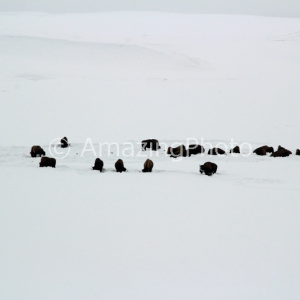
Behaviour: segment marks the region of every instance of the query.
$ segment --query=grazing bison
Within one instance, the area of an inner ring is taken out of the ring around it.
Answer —
[[[300,150],[298,148],[296,151],[296,155],[300,155]]]
[[[240,149],[239,146],[235,146],[234,148],[230,150],[230,153],[238,153],[239,154],[240,153]]]
[[[292,152],[291,151],[279,145],[277,151],[282,150],[284,150],[287,151],[291,156]]]
[[[223,155],[227,153],[223,150],[219,148],[213,148],[209,150],[208,153],[210,155]]]
[[[187,155],[189,156],[194,155],[196,155],[200,153],[200,154],[205,152],[205,150],[203,146],[202,145],[198,145],[194,144],[193,145],[189,145],[189,147],[187,151]]]
[[[292,154],[289,150],[282,148],[281,148],[275,152],[271,154],[271,157],[287,157]]]
[[[200,165],[200,171],[201,175],[204,171],[205,175],[211,176],[211,175],[216,173],[217,171],[217,165],[214,163],[210,162],[206,162],[206,163],[203,164],[205,165]]]
[[[61,148],[67,148],[69,146],[67,137],[65,137],[61,139]]]
[[[142,146],[142,150],[145,151],[147,147],[148,148],[152,150],[155,151],[156,151],[161,148],[159,145],[159,144],[158,140],[154,139],[147,139],[149,140],[144,140],[141,142]]]
[[[102,172],[104,163],[103,162],[100,158],[96,158],[94,165],[95,166],[91,168],[94,170],[100,170],[98,171]]]
[[[126,167],[125,169],[123,161],[124,160],[120,159],[115,163],[115,167],[116,171],[121,173],[126,171]]]
[[[174,148],[170,147],[169,146],[167,154],[170,154],[170,157],[175,158],[182,156],[185,157],[187,156],[187,151],[184,145],[180,145],[180,146]]]
[[[273,147],[270,147],[266,145],[264,146],[262,146],[254,150],[253,153],[257,153],[255,154],[262,156],[266,155],[266,153],[273,153],[274,151]]]
[[[44,150],[39,146],[32,146],[30,154],[31,154],[31,157],[35,157],[40,156],[41,158],[42,154],[44,157],[46,154]]]
[[[43,157],[42,156],[39,166],[42,167],[50,167],[55,168],[56,164],[56,160],[55,158]]]
[[[147,159],[144,164],[144,170],[143,168],[142,172],[152,172],[152,169],[154,165],[152,160],[148,159]]]

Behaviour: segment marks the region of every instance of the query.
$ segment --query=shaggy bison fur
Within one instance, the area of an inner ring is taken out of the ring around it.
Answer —
[[[31,157],[35,157],[40,156],[41,158],[42,154],[44,157],[46,154],[44,150],[39,146],[32,146],[30,154],[31,154]]]
[[[180,145],[180,146],[174,148],[170,147],[169,146],[167,154],[170,154],[170,157],[175,158],[182,156],[185,157],[187,156],[187,151],[184,145]]]
[[[115,166],[116,172],[120,172],[121,173],[126,171],[126,167],[125,169],[123,161],[122,159],[118,159],[115,164]]]
[[[254,150],[253,153],[257,154],[258,155],[263,156],[267,154],[268,153],[273,153],[274,151],[273,147],[270,147],[266,145],[264,146],[262,146]]]
[[[235,146],[234,148],[230,150],[230,153],[240,153],[240,149],[239,146]]]
[[[193,145],[189,145],[189,147],[187,151],[187,154],[188,156],[200,154],[205,152],[205,150],[203,146],[202,145],[192,144]]]
[[[158,140],[154,139],[147,139],[149,140],[144,140],[141,142],[142,146],[142,150],[144,151],[148,148],[154,151],[156,151],[161,148],[159,145],[159,144]]]
[[[65,137],[61,139],[61,148],[67,148],[69,146],[67,137]]]
[[[142,172],[152,172],[152,169],[154,165],[152,160],[148,159],[147,159],[144,164],[144,170],[143,168]]]
[[[219,148],[213,148],[209,150],[208,153],[210,155],[223,155],[227,153],[223,150]]]
[[[217,171],[217,165],[214,163],[211,162],[207,162],[202,165],[200,165],[200,173],[202,174],[204,171],[205,175],[211,176],[211,175],[216,173]]]
[[[100,170],[98,171],[102,172],[104,163],[103,162],[100,158],[96,158],[94,165],[95,166],[91,168],[94,170]]]
[[[56,164],[56,160],[55,158],[43,157],[42,157],[39,165],[41,166],[39,167],[50,167],[55,168]]]

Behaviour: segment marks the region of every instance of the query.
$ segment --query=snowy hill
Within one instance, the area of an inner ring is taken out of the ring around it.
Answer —
[[[129,139],[139,140],[149,136],[161,139],[183,139],[190,137],[213,139],[234,139],[240,141],[257,141],[263,143],[285,144],[289,147],[299,147],[294,142],[298,132],[297,115],[299,93],[299,20],[248,16],[188,15],[157,13],[112,13],[73,15],[64,15],[4,13],[0,14],[0,36],[2,64],[0,72],[1,84],[0,88],[1,100],[5,108],[1,113],[1,127],[7,127],[4,138],[4,145],[31,145],[35,143],[49,143],[53,138],[67,135],[73,141],[82,142],[89,136],[95,141],[123,141]]]
[[[135,12],[84,14],[0,13],[0,96],[2,108],[0,112],[1,141],[0,146],[0,198],[1,276],[0,299],[26,300],[127,299],[198,299],[226,300],[255,299],[299,299],[300,258],[299,225],[300,216],[299,157],[294,155],[296,148],[300,148],[299,134],[300,20],[249,16],[175,14]],[[292,150],[294,154],[287,158],[260,157],[255,155],[212,157],[206,154],[174,161],[165,155],[166,146],[151,158],[154,162],[153,173],[145,174],[141,172],[145,158],[152,156],[148,150],[141,155],[139,141],[154,137],[168,146],[175,142],[185,143],[187,138],[195,138],[206,143],[247,143],[244,154],[252,148],[267,144],[276,148],[279,144]],[[57,159],[57,168],[38,168],[40,159],[29,157],[31,145],[41,145],[50,157],[53,149],[52,140],[67,135],[72,147],[62,151],[63,159]],[[134,145],[134,156],[118,155],[114,150],[99,154],[99,143],[131,141]],[[218,173],[211,177],[200,175],[199,165],[207,161],[218,163]],[[103,158],[105,171],[101,174],[91,169],[96,156]],[[121,156],[129,172],[118,174],[114,170],[114,163]],[[93,142],[96,154],[89,150],[82,154],[87,137]]]

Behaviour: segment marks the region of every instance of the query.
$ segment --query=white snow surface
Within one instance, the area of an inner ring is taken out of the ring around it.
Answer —
[[[294,151],[299,147],[300,19],[273,18],[250,16],[173,14],[153,12],[111,12],[87,14],[0,13],[0,126],[1,130],[0,153],[0,300],[90,300],[94,299],[167,300],[242,300],[296,300],[300,299],[300,213],[299,158]],[[156,138],[168,145],[192,137],[212,143],[247,142],[254,148],[267,144],[276,148],[280,144],[294,152],[290,157],[281,158],[235,155],[212,157],[205,154],[174,161],[165,155],[165,147],[156,153],[140,152],[141,139]],[[70,152],[64,159],[58,159],[56,168],[38,168],[40,158],[31,158],[29,154],[31,145],[41,145],[49,157],[53,151],[52,139],[67,136],[71,144]],[[132,141],[135,145],[133,157],[111,151],[98,154],[98,143]],[[82,153],[87,137],[93,142],[97,154],[104,162],[105,172],[91,171],[96,156],[91,152]],[[218,173],[210,177],[199,174],[199,165],[207,161],[218,163]],[[114,171],[114,162],[121,157],[128,172],[120,174]],[[146,157],[154,161],[153,173],[141,173]]]

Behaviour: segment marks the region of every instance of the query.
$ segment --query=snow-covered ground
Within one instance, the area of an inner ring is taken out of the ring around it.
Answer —
[[[1,130],[0,155],[0,282],[0,299],[26,300],[111,299],[229,299],[300,299],[300,214],[299,157],[294,155],[296,148],[300,148],[299,134],[300,62],[300,19],[218,15],[187,15],[160,13],[115,12],[94,14],[0,13],[0,126]],[[293,151],[293,155],[285,158],[231,156],[211,157],[206,154],[175,161],[166,156],[164,147],[154,157],[154,173],[141,173],[142,165],[151,152],[139,153],[141,139],[156,138],[168,145],[192,137],[213,143],[248,142],[253,148],[266,144],[276,148],[279,144]],[[114,171],[114,163],[119,158],[115,150],[102,153],[105,173],[90,170],[96,158],[92,152],[81,153],[88,137],[93,142],[98,157],[98,143],[134,141],[134,156],[121,155],[129,172],[119,174]],[[29,154],[31,145],[41,145],[50,157],[51,140],[67,136],[72,144],[69,154],[63,159],[57,159],[57,168],[38,168],[40,158],[31,158]],[[199,165],[206,161],[218,163],[218,173],[210,178],[199,174]]]

